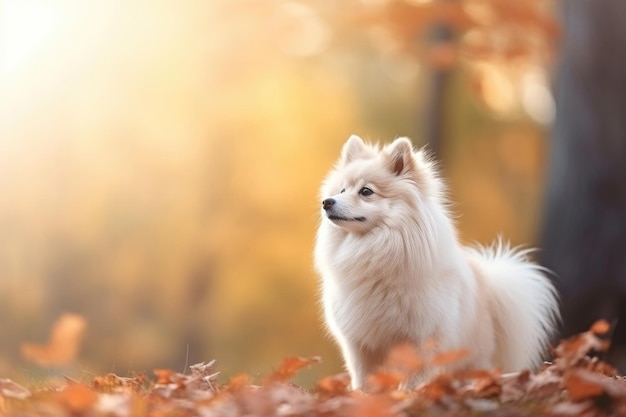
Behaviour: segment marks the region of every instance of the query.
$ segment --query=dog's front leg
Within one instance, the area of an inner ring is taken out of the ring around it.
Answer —
[[[379,370],[379,369],[383,364],[386,356],[384,350],[380,349],[372,349],[367,347],[356,345],[351,345],[347,347],[346,363],[351,377],[351,386],[354,390],[359,389],[364,390],[368,375]]]

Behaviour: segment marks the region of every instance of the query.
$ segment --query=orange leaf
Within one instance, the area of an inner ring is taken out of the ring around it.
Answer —
[[[387,358],[386,367],[395,370],[407,372],[416,372],[423,368],[423,361],[418,354],[416,349],[413,345],[407,344],[401,344],[394,347],[390,352]]]
[[[338,396],[343,395],[347,393],[350,382],[349,374],[343,374],[328,376],[319,381],[316,385],[316,390],[319,394],[323,394],[329,396]]]
[[[453,386],[452,380],[450,375],[440,374],[435,378],[422,387],[421,392],[425,394],[427,398],[428,398],[434,401],[438,401],[445,397],[451,396],[455,394],[456,390]]]
[[[392,405],[391,401],[387,398],[379,395],[377,396],[367,396],[360,398],[358,402],[356,402],[350,410],[348,415],[352,417],[390,417],[395,416],[391,409]]]
[[[21,351],[24,358],[41,366],[48,366],[52,365],[61,366],[65,365],[72,361],[77,355],[79,350],[86,324],[85,319],[81,316],[73,314],[63,314],[54,324],[51,331],[48,343],[46,345],[42,345],[27,343],[23,343],[21,347]]]
[[[610,325],[607,321],[603,320],[598,320],[592,325],[591,330],[594,334],[599,335],[606,335],[610,330]]]
[[[602,396],[606,396],[623,401],[626,397],[626,386],[623,380],[610,378],[600,374],[584,369],[575,369],[565,375],[565,387],[572,401],[582,401]]]
[[[405,376],[401,374],[397,373],[383,372],[379,372],[371,374],[367,378],[367,392],[381,392],[398,389],[398,388],[401,383],[405,378]]]
[[[475,395],[480,398],[489,398],[498,397],[501,395],[503,390],[501,385],[496,378],[483,378],[477,380],[474,385],[473,390]]]
[[[588,352],[593,350],[603,352],[608,350],[610,346],[610,340],[605,340],[599,337],[592,330],[573,336],[563,341],[554,349],[555,359],[555,364],[558,369],[565,370],[578,364],[584,359]],[[599,329],[602,330],[602,324]]]
[[[314,363],[318,363],[322,360],[318,357],[305,358],[301,357],[286,357],[283,361],[278,369],[267,378],[268,382],[286,382],[298,373],[302,369]]]
[[[154,369],[153,372],[157,378],[156,384],[160,384],[165,385],[172,383],[172,376],[175,372],[169,369]]]
[[[587,371],[579,370],[575,370],[567,375],[565,378],[565,387],[572,401],[577,402],[582,401],[600,396],[606,392],[602,384],[597,380],[597,376]]]
[[[467,356],[469,352],[465,349],[459,349],[461,350],[456,350],[439,353],[433,356],[430,360],[430,365],[449,365],[458,362]]]
[[[65,406],[70,411],[75,414],[82,414],[91,408],[97,399],[97,395],[88,387],[82,384],[73,384],[68,386],[58,394],[59,402]]]
[[[0,379],[0,396],[8,398],[24,399],[30,397],[31,393],[29,390],[22,386],[9,379]]]
[[[92,388],[100,392],[115,392],[120,390],[124,390],[132,392],[140,392],[144,378],[144,373],[140,372],[136,377],[132,378],[121,377],[111,373],[104,376],[98,376],[94,377],[92,384]],[[158,374],[156,378],[160,378]]]
[[[239,374],[232,377],[228,383],[225,388],[226,391],[237,391],[251,384],[250,377],[246,374]]]
[[[476,380],[481,379],[492,378],[491,379],[500,377],[500,372],[497,370],[487,371],[489,370],[475,369],[463,369],[456,371],[452,374],[456,379],[467,380]]]

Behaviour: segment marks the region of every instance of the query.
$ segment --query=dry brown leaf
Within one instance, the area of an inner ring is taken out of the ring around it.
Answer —
[[[82,316],[73,314],[63,314],[53,325],[47,345],[23,343],[21,347],[21,351],[24,358],[41,366],[63,366],[75,359],[79,351],[84,331],[86,327],[86,321]]]
[[[439,401],[446,397],[453,396],[457,393],[457,389],[454,386],[454,382],[453,378],[449,375],[445,374],[440,374],[432,380],[423,386],[420,391],[426,395],[426,397],[433,401]]]
[[[172,377],[175,373],[175,372],[169,369],[154,369],[153,372],[156,377],[157,377],[157,381],[154,383],[161,385],[166,385],[172,383],[173,383]]]
[[[304,357],[286,357],[277,370],[270,375],[267,379],[267,382],[285,382],[289,380],[304,368],[321,361],[320,357],[302,358]]]
[[[454,372],[453,374],[454,378],[461,380],[477,380],[487,378],[498,378],[502,375],[499,370],[495,370],[491,371],[490,370],[474,369],[463,369]]]
[[[527,395],[535,399],[543,399],[553,397],[562,392],[562,376],[556,373],[547,371],[534,375],[532,375],[527,388]]]
[[[328,376],[322,379],[316,384],[315,391],[320,395],[328,397],[334,397],[343,395],[347,394],[349,389],[350,379],[349,375],[345,373],[341,374]]]
[[[500,397],[503,391],[500,381],[496,378],[491,376],[476,380],[473,388],[473,393],[475,397],[480,398],[489,398]]]
[[[80,414],[84,413],[94,405],[98,399],[97,394],[84,384],[73,384],[67,386],[64,390],[58,393],[58,401],[67,409],[72,413],[76,414]]]
[[[251,381],[250,377],[246,374],[239,374],[230,378],[228,384],[224,388],[225,391],[235,392],[240,390],[251,385]]]
[[[187,385],[191,389],[206,391],[218,391],[217,378],[221,373],[214,369],[215,360],[212,361],[199,363],[193,365],[189,367],[191,371],[191,375],[189,378]]]
[[[564,371],[579,364],[591,351],[603,352],[608,350],[610,346],[610,341],[599,338],[593,330],[586,332],[576,335],[562,341],[554,350],[555,357],[554,364],[557,370]],[[603,325],[599,325],[599,330],[603,330]]]
[[[550,410],[550,415],[561,416],[583,416],[588,412],[593,409],[593,403],[591,402],[571,403],[573,402],[560,402],[552,407]]]
[[[503,402],[520,400],[522,398],[527,394],[530,380],[531,380],[530,372],[527,370],[516,373],[509,373],[500,376],[499,381],[502,391],[500,397]]]
[[[465,349],[456,350],[443,352],[433,355],[430,359],[429,364],[439,366],[453,364],[458,362],[465,358],[470,353]]]
[[[348,415],[352,417],[392,417],[394,414],[391,409],[392,403],[387,397],[380,395],[372,395],[363,397],[350,408]]]
[[[605,394],[604,387],[593,377],[587,371],[581,370],[574,370],[565,376],[564,384],[569,396],[572,401],[577,402],[595,398]]]
[[[616,377],[620,374],[617,369],[611,365],[603,361],[596,357],[590,359],[585,368],[609,377]]]
[[[402,372],[407,374],[412,372],[416,372],[422,369],[424,365],[422,358],[419,355],[416,348],[410,344],[401,344],[394,347],[390,352],[387,358],[385,367],[394,371]]]
[[[602,336],[607,334],[610,330],[611,326],[610,325],[607,321],[603,320],[598,320],[592,325],[591,330],[592,333]]]
[[[29,390],[22,386],[9,379],[3,378],[5,379],[0,379],[0,395],[7,398],[22,399],[27,398],[31,396],[31,392]]]
[[[122,391],[131,392],[140,392],[144,381],[144,373],[140,372],[137,376],[133,378],[121,377],[112,373],[102,376],[97,376],[93,379],[92,384],[93,389],[101,392],[105,392],[109,393]]]
[[[605,395],[611,398],[625,400],[626,398],[626,381],[607,377],[603,375],[584,369],[573,369],[564,376],[564,384],[571,400],[577,402],[596,398]]]
[[[401,383],[405,378],[405,375],[398,373],[382,371],[368,375],[366,382],[366,392],[375,393],[398,389],[398,388]]]

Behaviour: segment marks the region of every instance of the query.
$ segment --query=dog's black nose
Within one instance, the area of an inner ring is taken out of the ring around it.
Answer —
[[[322,206],[324,210],[327,210],[333,206],[336,202],[336,200],[332,198],[327,198],[322,201]]]

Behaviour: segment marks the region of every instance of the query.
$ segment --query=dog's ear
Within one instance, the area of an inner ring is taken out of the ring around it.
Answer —
[[[359,136],[355,135],[351,135],[344,145],[342,149],[341,156],[341,163],[344,165],[356,159],[364,153],[366,146],[363,140]]]
[[[413,149],[411,141],[405,137],[395,139],[388,149],[388,162],[387,160],[388,168],[396,175],[400,175],[413,170],[415,166],[415,161],[413,155]]]

